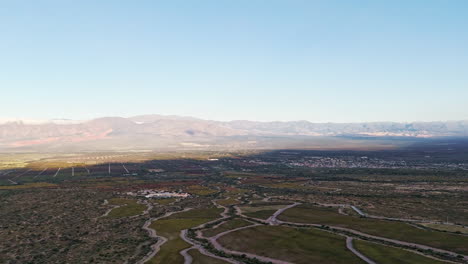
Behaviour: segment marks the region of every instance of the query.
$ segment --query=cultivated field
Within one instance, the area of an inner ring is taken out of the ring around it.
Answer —
[[[332,264],[345,263],[365,263],[350,252],[346,250],[344,237],[339,236],[322,231],[307,229],[300,229],[284,227],[259,226],[234,232],[222,237],[219,242],[226,247],[233,250],[252,253],[277,259],[301,264],[314,263],[328,263]],[[259,241],[266,241],[260,244]]]

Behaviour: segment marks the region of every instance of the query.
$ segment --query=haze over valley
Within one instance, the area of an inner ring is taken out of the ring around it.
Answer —
[[[379,143],[366,141],[369,138],[386,140],[434,138],[453,137],[463,137],[468,136],[468,121],[424,122],[401,123],[393,122],[347,123],[314,123],[306,121],[274,122],[236,121],[225,122],[199,119],[190,117],[151,115],[143,115],[128,118],[118,117],[105,117],[84,121],[64,120],[26,121],[19,120],[5,121],[0,125],[0,151],[63,151],[72,150],[77,151],[94,150],[98,151],[113,150],[140,150],[221,149],[225,150],[234,149],[250,149],[303,148],[322,149],[379,147]]]

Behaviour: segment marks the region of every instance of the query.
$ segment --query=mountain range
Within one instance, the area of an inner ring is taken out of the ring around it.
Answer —
[[[343,144],[345,138],[357,140],[368,138],[378,139],[403,138],[468,137],[468,121],[426,122],[399,123],[395,122],[341,123],[314,123],[306,121],[270,122],[245,121],[243,120],[226,122],[206,120],[190,117],[154,115],[143,115],[126,118],[122,117],[106,117],[83,121],[69,120],[24,121],[20,120],[3,121],[0,125],[0,151],[69,151],[102,150],[167,150],[190,149],[236,149],[249,148],[256,149],[260,148],[315,147],[328,147]],[[331,146],[328,142],[334,142]]]

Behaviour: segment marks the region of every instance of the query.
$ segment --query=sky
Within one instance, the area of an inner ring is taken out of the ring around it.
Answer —
[[[340,0],[196,0],[139,1],[99,0],[0,0],[0,118],[48,119],[61,118],[81,120],[104,116],[130,116],[144,114],[184,115],[216,120],[308,120],[312,122],[339,122],[468,120],[468,0],[394,0],[390,1]]]

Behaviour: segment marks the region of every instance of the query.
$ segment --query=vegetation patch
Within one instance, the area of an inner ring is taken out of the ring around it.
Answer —
[[[285,207],[287,205],[283,204],[279,204],[281,205],[263,205],[259,206],[255,205],[251,206],[244,206],[240,207],[241,211],[244,213],[249,213],[261,211],[267,210],[271,210],[275,211]]]
[[[197,185],[190,185],[192,186],[188,186],[186,191],[191,194],[194,194],[203,196],[213,194],[219,191],[212,189],[205,186]]]
[[[199,209],[191,210],[175,214],[163,219],[186,219],[184,218],[191,219],[199,219],[197,218],[206,219],[215,219],[220,217],[220,213],[224,210],[220,208],[210,207],[212,208]],[[184,229],[186,228],[181,228]]]
[[[223,206],[229,206],[241,203],[239,201],[233,198],[226,198],[228,199],[221,200],[217,200],[216,203]]]
[[[209,229],[207,229],[203,231],[203,235],[206,237],[211,237],[223,232],[237,228],[245,226],[252,225],[253,224],[249,222],[239,218],[234,218],[236,219],[229,220],[219,226],[215,228]]]
[[[305,189],[308,187],[304,186],[305,181],[300,181],[298,182],[283,182],[277,183],[265,184],[263,185],[272,188],[278,188],[283,189],[281,188],[298,189]]]
[[[179,253],[180,251],[192,246],[180,238],[169,239],[165,244],[162,245],[160,250],[154,258],[150,259],[147,263],[153,264],[174,263],[184,263],[184,258]]]
[[[248,193],[248,190],[234,187],[225,187],[226,192],[227,190],[228,195],[238,195],[246,193]]]
[[[421,224],[423,225],[430,228],[442,231],[445,231],[459,233],[468,234],[468,228],[464,226],[456,225],[435,224],[434,224]]]
[[[259,210],[261,211],[257,211],[243,214],[249,217],[261,219],[265,220],[269,218],[271,216],[277,211],[275,210]]]
[[[300,223],[309,223],[336,226],[357,230],[371,235],[380,236],[403,241],[416,243],[464,254],[468,254],[468,237],[460,235],[446,233],[437,231],[423,230],[405,223],[396,221],[389,221],[342,215],[338,213],[335,208],[328,208],[309,205],[302,205],[287,210],[280,215],[278,219],[285,221]]]
[[[217,208],[210,208],[206,209],[200,209],[177,213],[165,218],[153,222],[150,227],[156,230],[157,234],[169,239],[166,243],[162,245],[160,250],[157,255],[148,262],[152,264],[173,263],[184,263],[184,258],[178,253],[182,250],[192,246],[180,238],[180,231],[184,229],[188,229],[210,221],[217,218],[222,210]]]
[[[30,183],[18,185],[2,186],[0,186],[0,189],[20,189],[37,188],[44,188],[51,187],[55,187],[59,186],[57,184],[42,182],[37,182],[33,183]]]
[[[304,229],[279,226],[259,226],[233,232],[221,237],[219,241],[224,247],[241,252],[245,252],[300,264],[319,263],[336,264],[365,263],[345,248],[345,241],[343,237],[326,232],[314,229]],[[259,243],[259,241],[268,241],[268,243]]]
[[[146,205],[137,203],[137,201],[132,199],[116,198],[114,198],[109,200],[109,204],[114,205],[121,205],[121,207],[115,208],[109,213],[107,217],[113,218],[117,218],[133,216],[141,214],[147,207]]]
[[[440,261],[430,258],[423,256],[419,254],[398,248],[388,246],[380,245],[375,243],[359,240],[353,240],[354,247],[360,252],[366,256],[380,264],[391,264],[395,263],[404,264],[442,264],[447,262]]]
[[[189,255],[191,255],[193,259],[193,260],[192,264],[224,264],[229,263],[222,260],[210,257],[202,254],[196,249],[192,249],[188,251]]]
[[[176,201],[178,199],[174,198],[160,198],[162,199],[158,199],[156,202],[161,205],[167,205]]]

